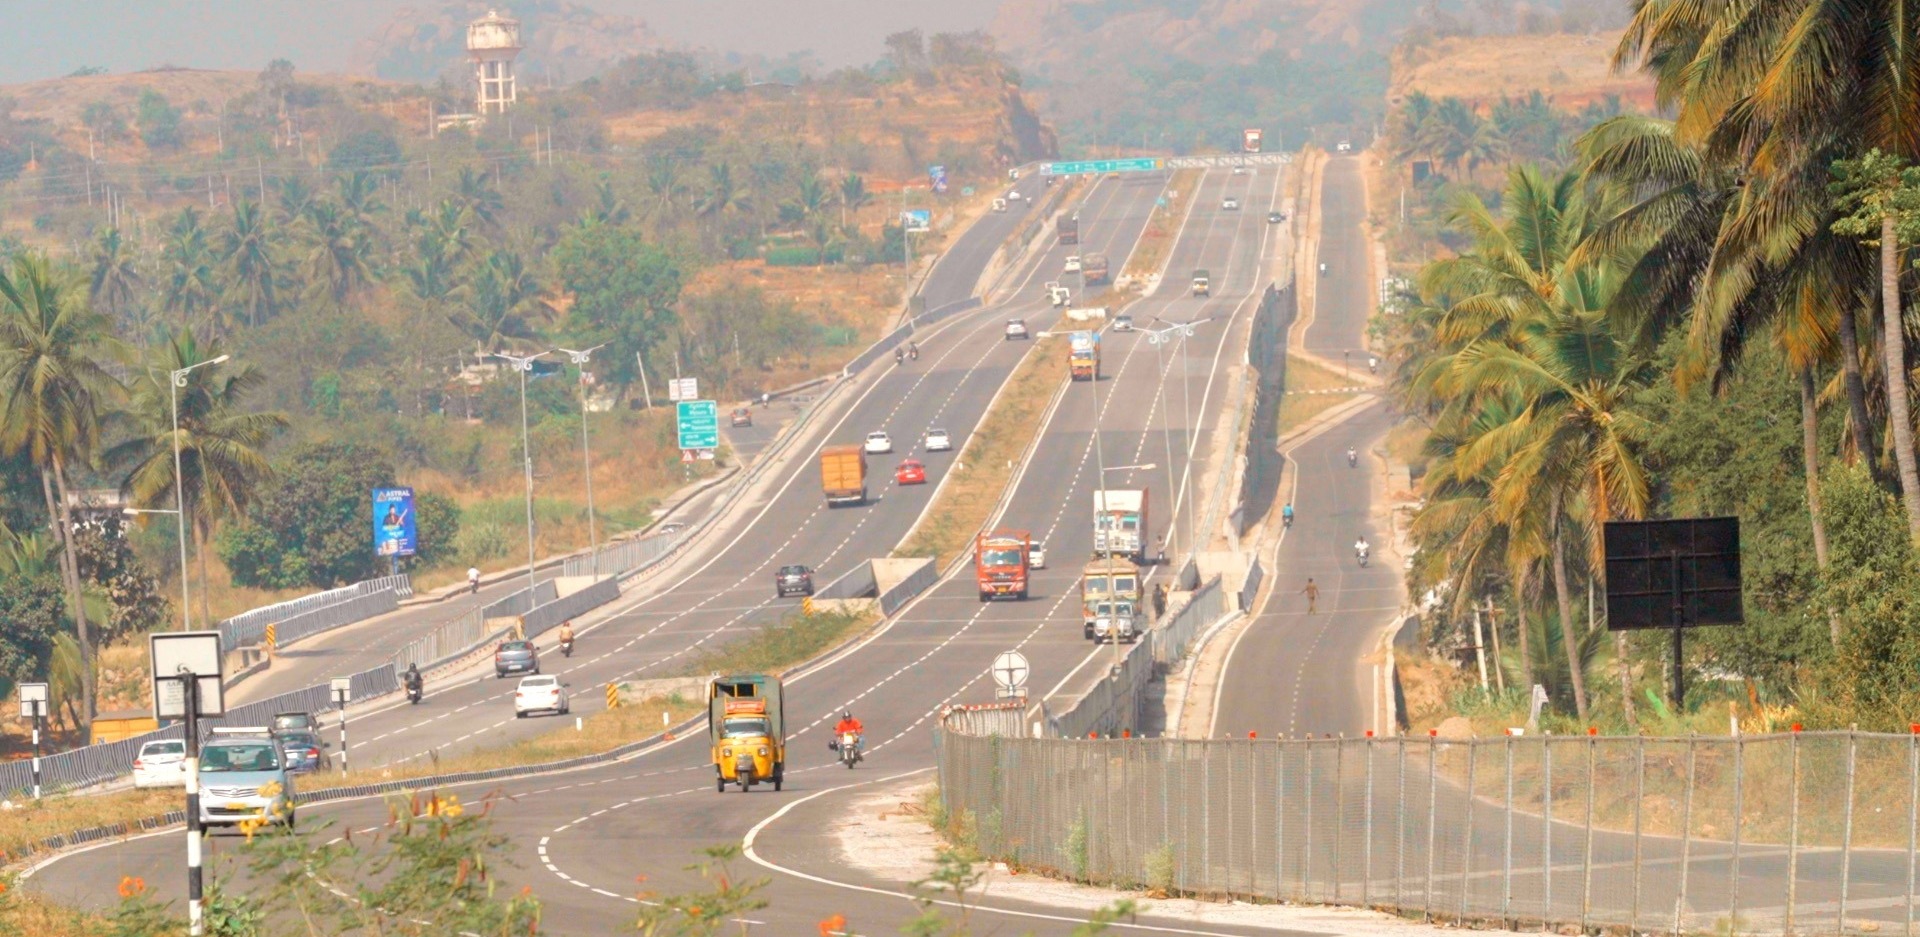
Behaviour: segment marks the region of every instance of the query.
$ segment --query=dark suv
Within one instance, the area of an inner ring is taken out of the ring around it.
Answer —
[[[496,678],[503,678],[510,673],[531,673],[536,674],[540,673],[537,651],[532,641],[516,640],[503,642],[496,648],[495,659]]]
[[[800,565],[788,565],[780,568],[776,573],[776,595],[782,597],[797,594],[811,596],[814,592],[811,568]]]
[[[311,713],[301,712],[282,712],[274,715],[271,727],[272,734],[281,735],[292,733],[317,731],[319,727],[316,719]]]

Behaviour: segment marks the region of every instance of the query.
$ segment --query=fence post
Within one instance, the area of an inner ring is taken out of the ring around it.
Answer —
[[[1801,778],[1799,725],[1795,723],[1790,739],[1790,791],[1789,814],[1788,872],[1786,907],[1783,922],[1783,933],[1789,934],[1793,932],[1797,879],[1800,782]]]
[[[1696,776],[1696,737],[1690,734],[1687,741],[1686,778],[1683,800],[1680,861],[1678,887],[1675,898],[1673,917],[1673,934],[1683,934],[1682,922],[1685,905],[1690,861],[1691,833],[1691,814],[1693,805]]]
[[[1734,754],[1733,773],[1733,814],[1731,836],[1732,851],[1729,890],[1729,935],[1738,935],[1739,881],[1741,858],[1741,830],[1743,817],[1744,777],[1744,736],[1736,735],[1733,739]]]
[[[1504,795],[1503,822],[1504,828],[1502,890],[1500,909],[1502,926],[1511,929],[1511,913],[1514,805],[1513,800],[1513,754],[1514,738],[1510,731],[1504,736]]]
[[[1275,881],[1274,896],[1277,900],[1283,898],[1285,892],[1284,879],[1284,856],[1286,851],[1284,817],[1287,772],[1285,762],[1286,745],[1284,740],[1275,739],[1277,781],[1275,786],[1274,805],[1275,831],[1274,839],[1275,867]]]
[[[1249,897],[1256,896],[1258,892],[1257,876],[1259,841],[1257,828],[1259,793],[1260,784],[1258,782],[1259,750],[1248,746],[1249,776],[1249,812],[1248,893]]]
[[[1335,764],[1334,786],[1335,810],[1332,833],[1333,847],[1332,898],[1336,903],[1340,900],[1344,869],[1344,829],[1345,825],[1344,764],[1346,740],[1341,738],[1334,742]]]
[[[1395,878],[1395,894],[1393,905],[1397,909],[1403,906],[1405,899],[1404,894],[1406,823],[1406,737],[1399,734],[1396,738],[1397,768]]]
[[[1428,743],[1428,771],[1429,805],[1427,821],[1426,865],[1424,911],[1424,920],[1431,923],[1432,915],[1437,829],[1436,825],[1437,809],[1437,733],[1430,732]]]
[[[1371,894],[1372,850],[1374,832],[1373,823],[1373,760],[1375,749],[1375,739],[1369,734],[1365,739],[1363,748],[1366,758],[1364,781],[1365,799],[1363,811],[1363,866],[1361,903],[1362,907],[1369,907]]]
[[[1642,889],[1642,828],[1645,778],[1645,736],[1635,736],[1635,788],[1633,830],[1632,890],[1628,930],[1636,929]]]
[[[1466,791],[1466,817],[1464,825],[1464,843],[1462,853],[1461,888],[1458,919],[1463,923],[1467,918],[1473,850],[1473,811],[1475,800],[1478,739],[1469,739],[1467,744],[1468,764]]]
[[[1909,844],[1907,852],[1907,879],[1904,934],[1908,937],[1912,937],[1915,917],[1916,856],[1920,856],[1920,724],[1911,724],[1909,738]]]
[[[1304,817],[1303,860],[1302,867],[1302,885],[1301,892],[1303,900],[1311,899],[1312,895],[1310,880],[1313,870],[1313,796],[1315,784],[1314,769],[1314,757],[1316,746],[1310,737],[1305,742]]]
[[[1541,736],[1543,775],[1542,793],[1543,801],[1542,922],[1543,932],[1550,930],[1552,891],[1553,856],[1552,852],[1553,802],[1552,748],[1550,732]]]
[[[1201,741],[1202,769],[1201,804],[1202,808],[1201,829],[1202,855],[1202,877],[1199,890],[1204,893],[1211,880],[1210,845],[1212,841],[1210,819],[1210,789],[1211,741]]]
[[[1848,732],[1848,746],[1846,772],[1846,800],[1844,809],[1841,876],[1836,931],[1842,934],[1845,930],[1845,918],[1849,896],[1849,887],[1851,860],[1851,841],[1853,829],[1857,755],[1857,730],[1850,728]]]
[[[1584,845],[1582,867],[1582,895],[1579,925],[1582,933],[1587,933],[1591,909],[1591,900],[1594,816],[1596,784],[1595,772],[1597,767],[1597,735],[1590,727],[1587,738],[1586,791],[1584,824]]]

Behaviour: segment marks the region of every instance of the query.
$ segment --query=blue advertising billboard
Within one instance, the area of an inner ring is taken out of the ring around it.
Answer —
[[[943,193],[947,191],[948,185],[947,173],[944,165],[932,165],[928,170],[932,188],[935,193]]]
[[[906,231],[913,233],[922,233],[930,231],[931,221],[931,209],[908,209],[900,213],[901,221]]]
[[[417,551],[416,520],[414,510],[414,493],[411,487],[375,488],[372,493],[372,508],[373,534],[376,555],[384,557],[413,556]]]

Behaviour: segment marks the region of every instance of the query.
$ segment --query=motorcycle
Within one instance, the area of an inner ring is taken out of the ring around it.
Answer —
[[[1294,519],[1292,514],[1285,514],[1283,517],[1283,527],[1290,529]]]
[[[1369,550],[1364,548],[1356,551],[1356,555],[1360,567],[1364,568],[1368,566],[1369,558]]]
[[[560,642],[561,649],[564,656],[570,658],[573,650],[573,638],[563,638]]]
[[[910,358],[913,360],[917,360],[918,356],[917,346],[916,348],[910,348],[908,353]]]
[[[476,579],[469,579],[470,594],[477,594],[479,590],[479,581]]]
[[[1347,458],[1350,468],[1357,466],[1357,455],[1354,451],[1350,449],[1347,454]]]
[[[864,758],[860,751],[860,736],[855,733],[842,733],[836,741],[830,742],[829,747],[838,753],[838,760],[849,769]]]
[[[416,705],[421,701],[422,695],[422,687],[418,685],[409,685],[407,688],[407,696],[410,704]]]
[[[905,359],[904,352],[897,350],[895,357],[897,366],[902,364]]]

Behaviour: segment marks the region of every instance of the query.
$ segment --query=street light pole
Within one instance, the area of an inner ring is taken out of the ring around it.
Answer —
[[[525,493],[528,565],[528,611],[536,604],[535,579],[535,535],[533,505],[533,468],[528,429],[528,416],[526,392],[526,380],[535,360],[545,356],[546,352],[525,356],[517,356],[495,351],[492,356],[508,362],[520,375],[520,391],[522,419],[523,458]]]
[[[585,471],[585,486],[588,509],[591,569],[594,576],[598,576],[598,552],[591,470],[591,461],[588,429],[587,374],[585,368],[593,352],[606,346],[602,344],[580,351],[563,348],[555,349],[568,355],[572,363],[578,367],[580,373],[579,382],[582,410],[582,442]]]
[[[199,362],[184,368],[171,371],[169,380],[172,424],[172,443],[175,474],[173,478],[176,497],[176,508],[174,512],[179,517],[178,536],[182,600],[182,630],[191,630],[186,538],[186,516],[184,512],[184,481],[179,433],[178,390],[187,386],[189,373],[200,367],[221,364],[231,357],[224,354],[212,359]]]
[[[1192,444],[1188,441],[1193,435],[1190,395],[1189,367],[1183,341],[1179,354],[1182,372],[1181,381],[1183,412],[1183,441],[1186,452],[1182,464],[1180,489],[1176,495],[1174,517],[1177,521],[1179,501],[1185,500],[1188,518],[1188,548],[1190,554],[1197,553],[1199,544],[1193,494],[1189,489],[1191,485],[1191,472]],[[1195,327],[1213,318],[1209,317],[1184,323],[1165,323],[1169,326],[1152,334],[1161,341],[1170,341],[1176,333],[1182,340],[1193,337]],[[1155,322],[1166,322],[1156,317]]]

